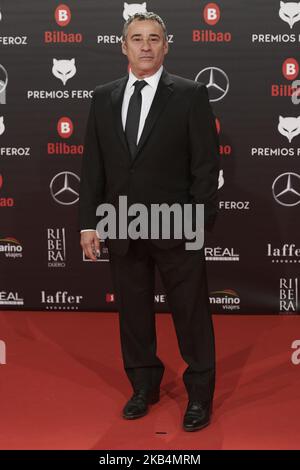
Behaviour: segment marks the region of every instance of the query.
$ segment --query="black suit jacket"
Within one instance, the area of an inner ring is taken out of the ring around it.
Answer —
[[[129,205],[135,203],[144,203],[148,208],[150,203],[205,203],[205,228],[210,230],[213,225],[217,209],[217,197],[219,162],[219,142],[213,113],[209,102],[207,88],[204,84],[170,74],[164,68],[140,138],[134,160],[130,154],[122,126],[121,111],[124,91],[129,76],[96,87],[92,98],[85,137],[81,176],[79,212],[79,229],[95,228],[99,219],[96,215],[97,206],[101,203],[108,202],[118,207],[118,195],[127,195]],[[106,241],[110,250],[119,254],[125,254],[130,240],[110,239]],[[153,239],[153,243],[163,248],[174,246],[182,241],[177,239]]]

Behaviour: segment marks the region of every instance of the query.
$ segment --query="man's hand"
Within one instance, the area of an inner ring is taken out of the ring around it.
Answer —
[[[99,240],[97,236],[96,230],[92,230],[88,231],[85,231],[81,233],[81,237],[80,244],[84,252],[86,257],[94,261],[98,260],[97,259],[96,254],[100,255],[100,244]]]

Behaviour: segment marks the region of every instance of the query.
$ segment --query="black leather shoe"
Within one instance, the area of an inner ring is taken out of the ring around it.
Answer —
[[[183,427],[185,431],[195,431],[203,428],[209,425],[210,423],[212,411],[212,402],[208,402],[189,400],[183,421]]]
[[[148,405],[153,404],[158,402],[160,397],[160,393],[159,389],[151,392],[147,392],[146,390],[141,389],[134,392],[132,396],[123,409],[123,418],[128,419],[134,419],[142,417],[148,413]]]

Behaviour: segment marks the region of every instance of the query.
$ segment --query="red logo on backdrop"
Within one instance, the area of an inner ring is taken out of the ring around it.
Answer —
[[[55,20],[58,25],[62,27],[67,26],[71,20],[71,12],[70,8],[67,5],[63,4],[59,4],[55,10]]]
[[[112,302],[114,302],[115,298],[114,300],[114,294],[110,293],[106,293],[106,301],[107,303]]]
[[[220,122],[218,118],[215,118],[216,129],[217,129],[218,134],[220,134]]]
[[[218,23],[220,19],[220,10],[219,6],[215,3],[208,3],[205,7],[203,11],[203,17],[205,22],[210,25],[214,25]]]
[[[296,59],[293,58],[289,58],[285,60],[282,65],[282,72],[284,77],[288,80],[293,80],[298,76],[299,70],[299,65]]]
[[[61,117],[63,118],[60,118],[57,124],[57,131],[60,137],[63,138],[69,138],[73,133],[74,127],[72,122],[70,118],[66,117]]]
[[[0,207],[13,207],[15,202],[13,198],[11,197],[0,197]],[[3,178],[1,174],[0,175],[0,189],[2,188],[3,184]]]

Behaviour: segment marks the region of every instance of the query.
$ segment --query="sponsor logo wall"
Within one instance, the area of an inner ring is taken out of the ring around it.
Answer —
[[[170,50],[165,62],[167,71],[207,84],[220,138],[219,213],[214,232],[206,236],[205,254],[207,262],[210,302],[213,312],[222,314],[265,313],[285,315],[299,314],[300,208],[300,114],[296,97],[299,90],[300,5],[295,2],[265,0],[263,9],[260,1],[236,2],[232,0],[213,2],[166,0],[150,0],[138,3],[109,0],[68,1],[34,0],[2,0],[0,6],[0,304],[0,310],[89,311],[115,311],[117,304],[112,283],[107,249],[101,239],[101,254],[95,263],[86,259],[79,244],[78,220],[78,196],[85,127],[91,98],[95,87],[125,75],[127,71],[126,57],[121,53],[121,33],[124,20],[137,11],[155,11],[166,21]],[[157,312],[169,312],[168,299],[157,272],[154,306]]]

